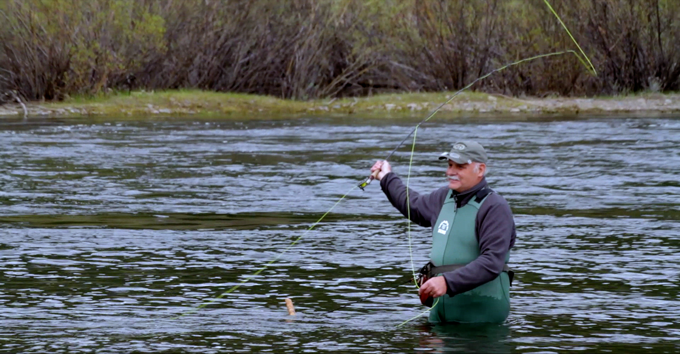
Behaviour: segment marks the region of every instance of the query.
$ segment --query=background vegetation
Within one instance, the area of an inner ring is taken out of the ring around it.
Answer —
[[[307,99],[342,96],[361,96],[385,92],[456,90],[499,65],[535,55],[576,48],[541,0],[123,0],[1,0],[0,5],[0,93],[15,91],[28,100],[58,100],[70,95],[96,95],[114,90],[139,89],[153,90],[186,88],[272,95],[283,98]],[[551,0],[600,73],[594,77],[571,55],[543,59],[511,68],[476,85],[476,90],[513,95],[606,95],[644,91],[677,91],[680,87],[680,0]]]

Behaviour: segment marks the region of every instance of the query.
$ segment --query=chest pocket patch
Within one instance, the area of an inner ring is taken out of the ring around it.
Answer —
[[[438,227],[438,233],[441,234],[446,234],[449,228],[449,222],[445,220],[441,222]]]

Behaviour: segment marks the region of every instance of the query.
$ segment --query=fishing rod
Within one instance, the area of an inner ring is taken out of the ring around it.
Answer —
[[[441,104],[425,118],[415,126],[413,130],[399,143],[395,149],[390,152],[384,160],[388,160],[403,144],[411,135],[414,135],[414,140],[411,153],[411,160],[409,163],[409,179],[407,179],[407,190],[408,188],[408,180],[410,180],[410,172],[415,143],[415,134],[420,126],[428,121],[445,105],[449,103],[464,91],[468,89],[476,83],[496,73],[506,69],[526,62],[548,57],[562,55],[571,53],[577,56],[582,63],[583,61],[575,51],[571,50],[557,52],[539,55],[513,62],[497,68],[478,78],[455,93],[448,100]],[[220,299],[228,294],[233,292],[239,288],[245,283],[258,275],[281,257],[286,252],[296,244],[309,232],[313,229],[343,200],[357,187],[363,190],[376,176],[378,171],[372,174],[363,182],[357,186],[353,187],[346,193],[325,213],[300,236],[297,238],[285,249],[277,256],[251,275],[218,296],[206,302],[201,304],[195,308],[172,318],[176,319],[197,311],[202,308]],[[409,241],[410,239],[410,222],[409,224]],[[409,195],[407,192],[407,200]],[[408,210],[410,214],[410,206]]]
[[[544,2],[577,47],[581,55],[572,50],[568,50],[564,51],[540,55],[524,59],[514,62],[493,70],[485,75],[478,78],[469,84],[453,94],[453,96],[438,106],[425,118],[417,124],[414,128],[387,156],[384,161],[389,160],[393,155],[404,143],[409,137],[415,133],[420,125],[428,121],[447,104],[451,102],[455,97],[471,87],[476,83],[484,79],[497,72],[504,70],[509,67],[517,65],[529,61],[541,58],[569,53],[573,53],[586,68],[590,72],[597,76],[597,71],[592,63],[560,17],[548,1],[544,0]],[[378,170],[370,175],[366,180],[357,186],[364,192],[366,187],[377,177]]]
[[[468,89],[478,82],[490,76],[495,73],[502,71],[510,67],[534,60],[571,53],[575,55],[578,59],[586,68],[590,72],[597,76],[597,72],[592,63],[589,59],[559,16],[552,7],[547,0],[544,0],[549,9],[558,20],[582,54],[583,58],[574,50],[568,50],[534,56],[516,61],[495,69],[480,77],[456,92],[446,101],[440,105],[426,117],[416,125],[412,131],[388,154],[385,160],[388,160],[404,143],[413,134],[413,140],[409,164],[406,187],[407,211],[407,219],[410,220],[410,213],[409,184],[412,164],[416,141],[416,134],[419,127],[428,121],[447,104],[449,103],[464,91]],[[177,319],[197,311],[205,307],[240,288],[243,284],[252,279],[261,273],[301,240],[304,236],[312,230],[343,200],[357,187],[363,190],[367,186],[376,178],[379,171],[375,171],[363,182],[354,186],[339,199],[334,205],[278,255],[255,272],[216,297],[172,318]],[[408,231],[409,251],[411,255],[411,262],[413,273],[413,277],[408,277],[408,281],[414,280],[417,288],[419,286],[415,280],[415,269],[413,263],[410,229],[410,221],[408,222]],[[421,316],[429,311],[429,309],[422,313],[401,323],[397,327],[401,326]],[[436,299],[434,306],[438,303],[438,299]],[[383,291],[391,290],[390,288]],[[339,310],[335,309],[330,312]]]
[[[585,64],[581,57],[573,50],[562,51],[534,56],[510,63],[495,69],[484,75],[476,79],[455,93],[446,101],[442,103],[437,107],[426,117],[418,123],[408,135],[406,135],[402,141],[398,143],[396,147],[385,157],[384,161],[389,160],[393,155],[404,143],[412,135],[413,135],[422,124],[428,121],[446,105],[449,103],[464,91],[468,89],[478,82],[490,76],[495,73],[520,64],[537,59],[572,53],[585,65]],[[370,184],[373,179],[375,179],[378,171],[377,171],[372,174],[363,182],[357,186],[364,192],[366,186]]]

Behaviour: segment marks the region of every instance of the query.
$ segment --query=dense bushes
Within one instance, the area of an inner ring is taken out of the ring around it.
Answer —
[[[459,89],[477,77],[505,63],[536,55],[575,47],[542,0],[162,0],[4,0],[0,2],[0,93],[14,89],[27,99],[60,99],[66,95],[100,93],[112,89],[158,89],[187,88],[254,93],[301,99],[368,94],[389,91],[434,91]],[[680,89],[680,1],[674,0],[552,0],[553,4],[599,71],[598,77],[590,75],[574,56],[558,56],[513,67],[478,84],[477,89],[516,95],[583,95],[624,93],[644,90],[667,91]]]

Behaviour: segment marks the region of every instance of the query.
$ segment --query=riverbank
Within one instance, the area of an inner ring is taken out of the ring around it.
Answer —
[[[66,117],[97,116],[135,117],[144,116],[235,116],[239,117],[259,115],[280,116],[302,116],[334,114],[389,115],[424,115],[450,99],[454,93],[420,93],[386,94],[369,97],[304,101],[286,100],[271,97],[243,94],[208,92],[196,90],[177,90],[179,91],[118,93],[99,97],[83,98],[71,98],[61,102],[28,103],[24,106],[17,104],[0,105],[0,117],[33,116]],[[593,98],[517,98],[496,94],[465,92],[442,107],[441,111],[453,114],[493,114],[516,113],[533,115],[552,114],[646,113],[657,113],[680,112],[680,94],[665,94],[653,93],[624,96]]]

